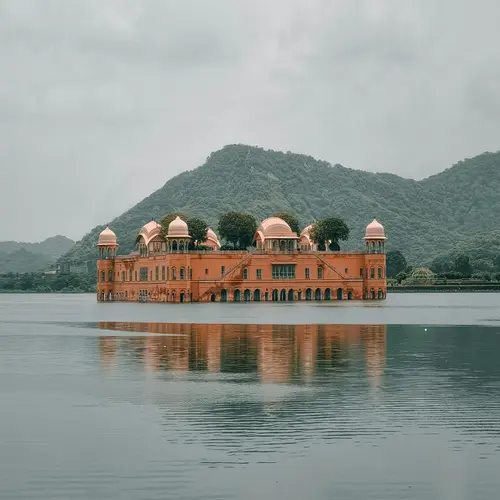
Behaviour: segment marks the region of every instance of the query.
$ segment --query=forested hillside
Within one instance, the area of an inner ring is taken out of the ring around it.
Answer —
[[[424,262],[452,249],[461,241],[480,231],[489,231],[497,228],[500,211],[500,153],[486,153],[461,162],[439,174],[420,181],[402,178],[392,174],[366,172],[329,164],[304,155],[278,152],[244,145],[231,145],[211,154],[202,166],[174,177],[158,190],[109,223],[118,236],[121,254],[127,253],[133,248],[135,237],[141,226],[152,218],[159,219],[168,212],[176,211],[204,217],[212,226],[216,226],[219,214],[232,210],[242,210],[250,212],[260,219],[278,211],[295,212],[304,226],[316,218],[332,215],[346,219],[351,231],[351,237],[343,248],[361,249],[364,227],[376,216],[386,227],[389,249],[400,249],[411,263]],[[103,225],[94,228],[64,256],[64,260],[93,260],[96,255],[95,245]]]

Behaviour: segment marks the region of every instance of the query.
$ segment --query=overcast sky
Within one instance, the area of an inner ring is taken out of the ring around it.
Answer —
[[[303,153],[352,168],[395,173],[417,179],[440,171],[461,159],[500,148],[500,2],[496,0],[362,0],[176,0],[0,0],[0,238],[34,241],[59,233],[78,239],[95,225],[105,223],[164,184],[173,175],[202,164],[207,155],[229,143],[243,143]]]

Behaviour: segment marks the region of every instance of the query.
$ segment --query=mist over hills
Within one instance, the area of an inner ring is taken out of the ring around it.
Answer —
[[[351,230],[351,237],[342,247],[346,249],[361,249],[365,226],[375,217],[384,224],[388,238],[388,249],[400,249],[411,263],[428,262],[440,254],[450,252],[462,241],[477,233],[484,233],[498,228],[500,207],[500,152],[483,154],[460,162],[438,174],[419,181],[385,173],[372,173],[330,164],[305,155],[279,152],[245,145],[228,145],[210,155],[202,166],[173,177],[159,189],[109,223],[118,236],[120,254],[125,254],[133,250],[135,238],[142,225],[153,218],[159,219],[168,212],[178,211],[203,217],[215,229],[220,214],[232,210],[247,211],[262,219],[278,211],[290,211],[297,215],[304,226],[315,219],[331,215],[345,219]],[[66,261],[95,260],[98,235],[105,225],[94,228],[60,259]]]

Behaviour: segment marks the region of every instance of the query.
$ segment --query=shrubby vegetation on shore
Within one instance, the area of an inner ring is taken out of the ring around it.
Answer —
[[[57,292],[60,293],[76,293],[95,292],[96,288],[95,280],[95,275],[85,274],[68,273],[48,274],[41,272],[35,273],[25,273],[21,274],[15,273],[9,273],[0,275],[0,293],[30,292],[43,293]]]

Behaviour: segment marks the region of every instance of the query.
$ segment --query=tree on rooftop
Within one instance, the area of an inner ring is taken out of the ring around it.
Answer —
[[[218,225],[218,231],[221,238],[232,244],[233,248],[246,248],[252,244],[255,233],[257,229],[257,223],[255,219],[251,214],[239,212],[227,212],[221,216]]]
[[[316,221],[312,226],[310,232],[310,236],[313,242],[317,243],[320,250],[325,249],[328,243],[331,250],[340,250],[339,241],[344,241],[348,239],[349,235],[349,229],[345,221],[339,218],[332,217]]]
[[[208,226],[207,222],[200,218],[196,217],[192,217],[186,221],[188,226],[189,233],[194,244],[197,249],[201,244],[207,240],[207,234]]]

